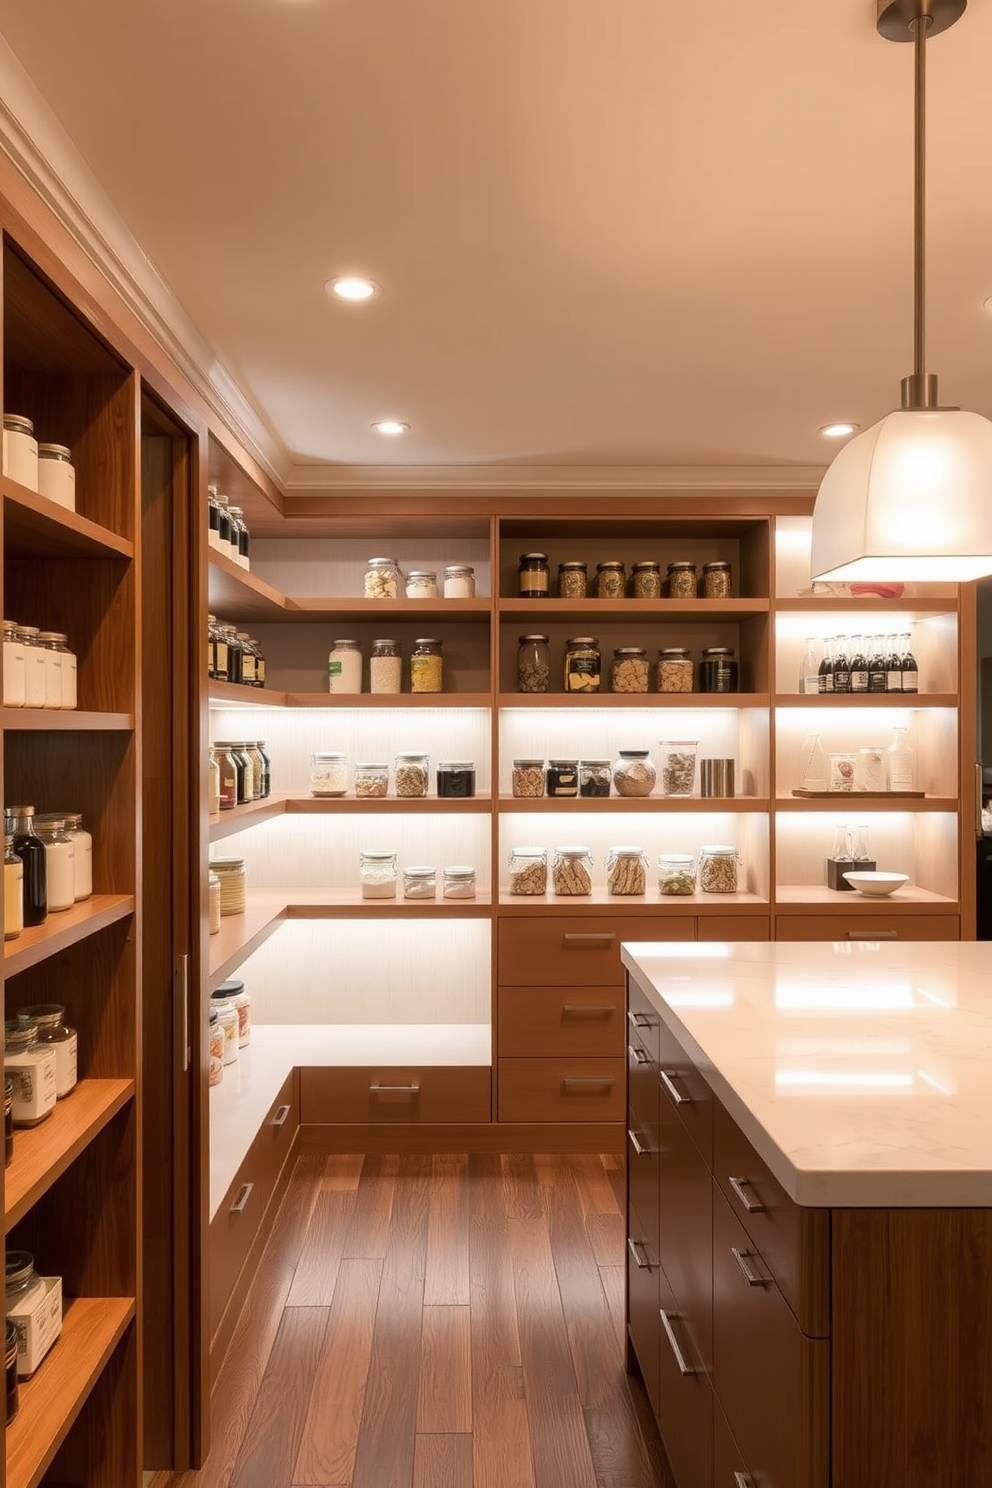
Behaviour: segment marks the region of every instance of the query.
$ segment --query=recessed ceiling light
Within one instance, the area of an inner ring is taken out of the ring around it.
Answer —
[[[325,288],[329,294],[341,299],[352,302],[359,302],[367,300],[375,296],[379,291],[379,286],[372,280],[354,276],[345,276],[326,280]]]
[[[397,436],[409,431],[411,427],[409,423],[391,419],[386,419],[373,422],[370,426],[374,431],[387,436]]]
[[[836,422],[821,427],[819,431],[823,436],[834,438],[846,437],[852,434],[860,427],[858,424],[849,422]]]

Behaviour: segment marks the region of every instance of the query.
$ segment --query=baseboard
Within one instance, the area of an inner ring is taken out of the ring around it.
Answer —
[[[417,1125],[413,1124],[308,1124],[300,1127],[299,1151],[304,1154],[337,1153],[457,1153],[490,1154],[547,1153],[574,1154],[593,1153],[622,1154],[625,1149],[625,1127],[621,1122],[599,1123],[506,1123]]]

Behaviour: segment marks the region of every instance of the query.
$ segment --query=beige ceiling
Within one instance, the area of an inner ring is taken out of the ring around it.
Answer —
[[[831,456],[817,427],[839,416],[869,424],[892,406],[911,363],[912,50],[878,38],[869,0],[343,0],[1,0],[0,31],[205,339],[286,451],[286,467],[381,463],[635,466],[823,464]],[[992,176],[992,0],[972,0],[961,23],[930,45],[929,357],[946,399],[992,414]],[[363,308],[330,303],[322,283],[338,272],[368,273],[382,284],[382,295]],[[411,434],[386,446],[368,424],[387,414],[411,422]]]

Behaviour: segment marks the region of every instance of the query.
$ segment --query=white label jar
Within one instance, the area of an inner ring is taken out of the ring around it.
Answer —
[[[38,492],[38,445],[34,435],[33,421],[24,416],[4,413],[3,418],[2,447],[2,471],[4,475],[33,491]]]
[[[58,1004],[40,1004],[19,1009],[17,1013],[18,1021],[23,1024],[35,1025],[37,1042],[41,1045],[49,1047],[54,1051],[56,1062],[56,1099],[63,1099],[75,1088],[77,1081],[77,1032],[64,1023],[65,1008]]]
[[[475,597],[475,576],[473,567],[462,565],[450,565],[444,569],[443,586],[444,599],[466,599]]]
[[[359,870],[361,893],[363,899],[395,898],[397,889],[397,853],[391,850],[364,850],[360,853]]]
[[[29,626],[20,626],[17,631],[17,637],[23,646],[25,669],[25,707],[44,708],[46,692],[46,661],[45,650],[39,640],[39,631],[37,627]]]
[[[3,707],[23,707],[25,703],[25,660],[23,643],[18,639],[16,623],[11,621],[3,621]]]
[[[62,690],[62,654],[59,643],[62,637],[56,632],[40,631],[38,639],[44,650],[45,680],[45,697],[44,708],[49,709],[61,709],[63,705]]]
[[[65,829],[64,818],[47,818],[35,816],[35,828],[45,847],[46,859],[47,906],[49,912],[70,910],[75,901],[74,846]]]
[[[224,1036],[224,1051],[222,1061],[225,1066],[239,1061],[239,1019],[233,1000],[215,991],[211,997],[211,1008],[217,1011],[219,1020]]]
[[[331,694],[360,694],[362,685],[362,655],[358,642],[353,639],[338,639],[333,642],[328,658],[328,689]]]
[[[326,751],[312,753],[310,757],[310,793],[316,797],[339,797],[345,795],[347,788],[347,771],[348,763],[347,754],[340,752]]]
[[[72,842],[74,851],[74,897],[77,902],[89,898],[93,891],[93,841],[91,833],[83,827],[81,814],[70,813],[65,816],[66,832]]]
[[[63,445],[51,443],[40,443],[37,448],[38,490],[41,495],[69,510],[75,511],[75,471],[71,461],[71,451]]]
[[[57,1097],[56,1082],[56,1057],[52,1047],[38,1044],[34,1025],[25,1026],[14,1020],[9,1020],[5,1026],[4,1071],[12,1078],[14,1086],[12,1113],[15,1126],[34,1127],[52,1113],[55,1107]]]

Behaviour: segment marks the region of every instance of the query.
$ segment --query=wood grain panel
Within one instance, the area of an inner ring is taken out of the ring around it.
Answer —
[[[755,941],[767,941],[771,939],[771,922],[768,916],[756,915],[718,915],[700,914],[697,918],[697,939],[701,942],[726,941],[732,942]]]
[[[355,1191],[319,1192],[286,1306],[330,1306],[334,1296],[342,1254],[355,1202]]]
[[[261,1484],[290,1484],[307,1418],[309,1382],[313,1379],[326,1348],[328,1313],[326,1308],[291,1308],[284,1312],[254,1406],[248,1428],[230,1480],[230,1488],[257,1488]]]
[[[134,1097],[134,1082],[130,1080],[83,1080],[78,1082],[70,1100],[60,1100],[49,1118],[35,1127],[18,1131],[13,1157],[4,1174],[4,1203],[6,1226],[11,1229],[123,1105]]]
[[[418,1434],[415,1446],[413,1488],[454,1488],[458,1485],[469,1485],[473,1482],[472,1438],[470,1434],[430,1435]]]
[[[660,1106],[660,1123],[665,1126],[668,1114],[674,1112],[692,1139],[707,1166],[712,1167],[713,1135],[713,1112],[714,1100],[711,1089],[670,1029],[663,1025],[660,1030],[659,1078],[661,1083]]]
[[[490,1072],[488,1066],[444,1067],[383,1066],[377,1067],[302,1068],[301,1073],[301,1119],[308,1124],[368,1122],[390,1124],[487,1121],[490,1114]]]
[[[927,941],[958,940],[960,936],[960,919],[957,915],[920,913],[921,906],[915,905],[909,914],[876,912],[861,914],[856,917],[846,917],[841,910],[833,914],[811,915],[777,915],[775,923],[775,939],[782,941],[825,941],[870,940],[874,934],[881,939],[894,939],[906,941]]]
[[[336,1284],[328,1315],[327,1341],[309,1389],[309,1406],[292,1478],[293,1485],[348,1484],[352,1481],[367,1380],[382,1267],[380,1260],[352,1260],[342,1262],[336,1274]]]
[[[470,1302],[470,1287],[467,1164],[467,1154],[439,1155],[433,1157],[426,1275],[425,1280],[425,1306],[466,1305]]]
[[[417,1433],[462,1433],[472,1431],[471,1371],[470,1366],[470,1309],[466,1306],[424,1306],[422,1319],[417,1424]]]
[[[622,1121],[624,1105],[624,1064],[622,1059],[564,1058],[499,1059],[498,1067],[498,1118],[500,1122]]]
[[[500,987],[498,999],[498,1046],[501,1056],[578,1056],[619,1056],[623,1053],[624,1005],[622,988],[602,990],[585,987],[564,989],[541,987],[508,987]]]
[[[93,1380],[92,1388],[62,1445],[52,1460],[44,1481],[50,1485],[84,1483],[87,1488],[115,1488],[135,1482],[140,1458],[141,1407],[137,1328],[132,1322],[124,1327],[102,1370]],[[15,1488],[9,1477],[8,1488]]]
[[[590,987],[623,987],[624,975],[618,952],[622,940],[695,940],[695,916],[632,917],[619,915],[583,916],[580,923],[575,918],[549,915],[540,917],[501,915],[498,922],[498,973],[500,985]]]

